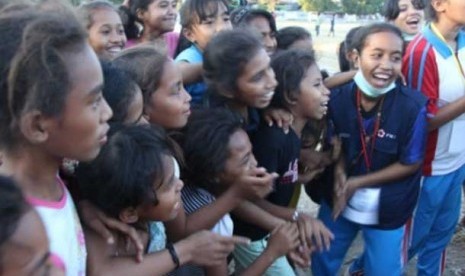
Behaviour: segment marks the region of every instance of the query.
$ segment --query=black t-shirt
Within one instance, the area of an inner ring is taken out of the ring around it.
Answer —
[[[288,134],[284,133],[282,128],[275,126],[270,127],[262,123],[252,137],[253,151],[259,166],[265,167],[268,172],[275,172],[279,174],[279,178],[275,182],[273,192],[268,195],[266,199],[274,204],[287,207],[291,201],[298,178],[298,161],[301,145],[300,140],[294,131],[291,129]],[[255,225],[244,222],[233,216],[234,226],[234,234],[246,236],[253,240],[257,240],[261,239],[268,234],[268,231],[262,229]]]

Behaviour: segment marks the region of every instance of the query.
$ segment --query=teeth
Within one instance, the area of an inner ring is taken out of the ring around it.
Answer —
[[[380,79],[384,80],[388,80],[390,77],[390,75],[386,74],[375,74],[374,77]]]
[[[272,97],[274,95],[274,91],[271,91],[267,93],[266,92],[265,97]]]

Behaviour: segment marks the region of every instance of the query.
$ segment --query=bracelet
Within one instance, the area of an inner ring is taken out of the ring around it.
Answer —
[[[297,209],[296,209],[293,214],[292,217],[292,221],[297,221],[299,219],[300,213]]]
[[[167,243],[166,247],[168,250],[170,254],[174,264],[176,265],[176,269],[180,267],[180,262],[178,256],[174,247],[172,243]]]

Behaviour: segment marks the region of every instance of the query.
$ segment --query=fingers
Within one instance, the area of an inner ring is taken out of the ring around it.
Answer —
[[[249,238],[241,236],[234,235],[231,237],[229,237],[219,236],[225,240],[225,242],[229,242],[233,244],[234,245],[247,245],[251,242]]]
[[[141,262],[143,258],[144,248],[141,238],[135,229],[119,221],[110,218],[106,218],[101,221],[110,229],[113,229],[127,236],[134,245],[136,249],[136,258],[138,262]]]
[[[304,268],[308,267],[310,263],[309,258],[308,256],[306,259],[306,256],[294,250],[289,253],[288,256],[293,262],[296,265],[302,268]]]

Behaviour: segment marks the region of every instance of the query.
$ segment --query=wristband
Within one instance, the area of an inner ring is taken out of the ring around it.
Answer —
[[[176,269],[180,267],[180,262],[178,256],[174,247],[172,243],[167,243],[166,247],[168,250],[170,254],[174,264],[176,265]]]

